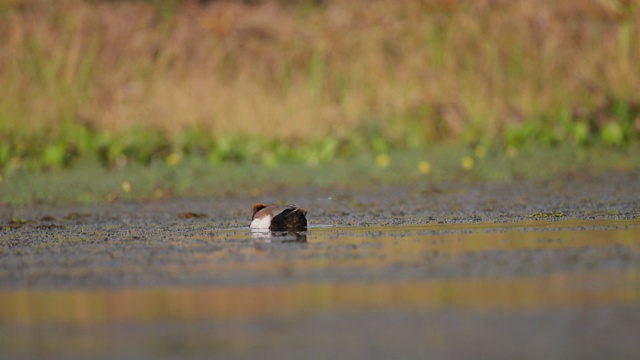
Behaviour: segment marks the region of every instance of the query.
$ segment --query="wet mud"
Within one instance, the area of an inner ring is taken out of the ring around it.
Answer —
[[[267,193],[235,194],[220,197],[88,205],[9,207],[0,208],[0,348],[13,358],[65,358],[69,356],[115,358],[201,358],[338,358],[557,358],[634,358],[640,355],[636,334],[640,326],[640,172],[622,172],[593,176],[573,176],[544,181],[394,185],[359,188],[285,188]],[[259,201],[284,204],[293,203],[308,209],[309,231],[283,236],[256,236],[249,229],[252,205]]]

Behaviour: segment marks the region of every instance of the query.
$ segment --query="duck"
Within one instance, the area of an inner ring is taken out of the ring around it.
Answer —
[[[306,210],[295,205],[291,204],[285,206],[271,205],[264,203],[256,203],[253,207],[253,214],[250,228],[254,230],[278,232],[293,232],[306,231],[307,227]]]

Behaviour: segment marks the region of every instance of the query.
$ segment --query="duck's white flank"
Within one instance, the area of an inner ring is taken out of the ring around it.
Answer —
[[[265,216],[262,218],[255,218],[251,223],[250,228],[253,229],[269,229],[269,228],[271,224],[271,216]]]

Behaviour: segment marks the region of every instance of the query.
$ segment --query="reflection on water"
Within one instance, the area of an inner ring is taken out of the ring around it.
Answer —
[[[427,310],[446,308],[526,310],[542,306],[579,307],[608,303],[630,304],[640,301],[639,280],[637,271],[628,271],[621,273],[556,274],[538,278],[497,278],[440,280],[419,282],[343,283],[306,283],[278,286],[152,289],[116,290],[18,291],[0,293],[0,319],[5,323],[26,325],[39,323],[86,324],[159,320],[197,321],[214,319],[236,320],[268,316],[295,315],[334,310],[370,310],[396,308]]]
[[[556,262],[605,261],[597,258],[571,258],[572,254],[554,260],[555,252],[571,249],[601,249],[594,254],[611,253],[614,260],[616,256],[637,257],[640,250],[640,221],[570,222],[514,224],[435,225],[402,227],[336,228],[319,227],[306,233],[279,235],[263,234],[255,241],[274,240],[279,248],[270,249],[244,242],[231,252],[221,251],[202,253],[194,251],[182,262],[187,264],[179,268],[169,262],[167,271],[212,276],[223,273],[231,280],[235,274],[251,272],[276,276],[291,280],[273,284],[229,284],[222,286],[177,286],[166,288],[41,290],[20,289],[0,291],[0,323],[35,324],[42,322],[73,323],[77,324],[164,319],[189,320],[226,318],[231,319],[349,309],[379,309],[392,308],[435,309],[447,307],[478,309],[527,309],[552,306],[577,306],[601,303],[637,303],[640,299],[640,280],[638,267],[620,269],[601,266],[592,272],[587,265],[570,272],[572,264],[565,266]],[[527,267],[538,267],[540,275],[518,272],[517,255],[527,251]],[[246,238],[247,230],[228,231],[224,237]],[[440,266],[443,274],[421,270]],[[403,278],[399,270],[411,269],[411,276]],[[360,273],[360,279],[349,280],[348,273]],[[549,264],[559,267],[559,271],[549,271]],[[302,245],[285,246],[287,241],[297,242]],[[584,223],[594,228],[586,231]],[[290,277],[293,271],[300,277]],[[70,268],[70,272],[83,270]]]
[[[640,220],[624,221],[492,224],[343,228],[315,227],[302,236],[255,237],[245,228],[207,233],[168,233],[167,237],[83,244],[80,238],[57,242],[45,248],[2,249],[5,262],[0,268],[0,318],[0,357],[13,358],[344,358],[479,358],[524,358],[533,353],[535,358],[638,358],[637,325],[640,321]],[[9,290],[1,279],[15,279]],[[106,289],[99,281],[110,281],[116,284]],[[15,280],[30,277],[36,289],[29,289],[31,282]]]
[[[251,234],[252,238],[264,241],[265,242],[277,241],[280,242],[307,242],[307,232],[274,232],[270,230],[258,229],[251,229]]]

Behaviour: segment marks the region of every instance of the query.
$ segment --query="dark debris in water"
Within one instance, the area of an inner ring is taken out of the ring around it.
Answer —
[[[184,212],[179,214],[178,217],[178,218],[183,219],[200,218],[204,218],[208,216],[208,215],[204,213],[200,213],[194,212],[188,211],[190,212]]]

